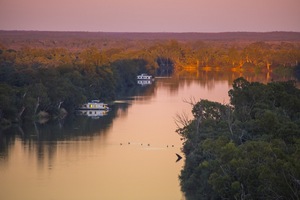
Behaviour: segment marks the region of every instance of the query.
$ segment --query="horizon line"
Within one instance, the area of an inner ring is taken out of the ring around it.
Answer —
[[[12,30],[8,30],[0,29],[1,32],[52,32],[79,33],[127,33],[142,34],[149,33],[156,34],[154,33],[162,34],[166,33],[166,34],[170,33],[177,34],[192,34],[190,33],[199,34],[210,34],[229,33],[300,33],[300,31],[281,31],[283,30],[277,31],[226,31],[214,32],[210,32],[186,31],[181,31],[183,32],[177,31],[148,31],[150,32],[144,31],[87,31],[79,30],[81,31],[69,30]]]

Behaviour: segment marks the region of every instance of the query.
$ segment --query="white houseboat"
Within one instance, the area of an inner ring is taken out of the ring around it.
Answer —
[[[82,105],[78,108],[81,110],[107,110],[109,109],[108,105],[104,103],[99,101],[100,100],[92,100],[92,101]]]
[[[148,75],[144,73],[137,76],[138,81],[139,80],[153,80],[152,75]]]
[[[148,75],[144,73],[137,76],[137,83],[141,85],[150,85],[154,79],[152,76],[153,75]]]

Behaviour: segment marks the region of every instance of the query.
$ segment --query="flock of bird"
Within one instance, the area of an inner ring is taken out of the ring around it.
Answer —
[[[132,143],[129,142],[126,144],[130,145]],[[124,143],[120,143],[121,147],[123,144]],[[148,142],[147,146],[151,146],[150,145]],[[143,146],[143,143],[141,143],[141,146]],[[169,146],[170,145],[165,146],[168,148]],[[174,147],[174,145],[171,145],[171,147]]]
[[[180,154],[175,153],[177,157],[176,163],[177,162],[182,159],[182,156],[178,155]],[[149,142],[146,146],[150,147],[150,143]],[[130,145],[132,143],[129,142],[126,144]],[[143,143],[138,143],[142,146],[143,146]],[[121,147],[123,144],[124,143],[120,143]],[[170,146],[168,145],[165,146],[168,148]],[[174,147],[174,145],[171,145],[170,147]]]

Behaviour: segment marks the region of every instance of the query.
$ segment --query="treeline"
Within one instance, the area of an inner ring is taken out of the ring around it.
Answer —
[[[22,120],[31,120],[38,116],[43,117],[59,117],[67,112],[71,112],[81,104],[93,99],[100,99],[103,101],[109,101],[115,99],[116,95],[136,85],[136,75],[143,72],[151,72],[147,67],[147,61],[140,59],[121,59],[111,63],[101,60],[101,53],[93,49],[86,50],[76,55],[64,49],[55,49],[51,50],[37,49],[28,49],[23,51],[5,50],[0,53],[0,115],[1,123],[19,122]],[[85,54],[84,58],[80,57]]]
[[[167,40],[114,40],[101,38],[98,41],[97,38],[89,39],[72,40],[46,41],[27,40],[24,38],[22,46],[15,46],[12,41],[6,46],[0,45],[1,56],[4,60],[13,61],[17,64],[24,63],[51,66],[58,66],[64,64],[72,65],[79,62],[82,64],[91,63],[98,64],[110,63],[120,59],[144,59],[154,68],[161,67],[171,61],[176,71],[186,70],[191,68],[216,67],[223,69],[229,69],[233,68],[240,69],[254,68],[260,70],[271,70],[277,67],[292,67],[298,65],[300,58],[300,41],[290,42],[270,41],[266,42],[226,41],[189,41]],[[165,58],[166,62],[158,64],[158,58]],[[58,48],[54,46],[67,46]]]
[[[257,42],[253,43],[207,42],[200,41],[190,42],[186,41],[182,42],[173,40],[145,41],[134,40],[130,41],[117,41],[119,42],[101,40],[102,47],[95,47],[97,40],[87,41],[82,39],[78,42],[89,43],[87,49],[80,46],[76,49],[58,48],[37,48],[30,46],[31,41],[27,42],[30,45],[12,49],[0,44],[0,81],[1,87],[0,118],[17,121],[23,118],[31,118],[42,110],[51,115],[58,115],[61,107],[69,111],[79,104],[94,98],[105,100],[113,99],[119,93],[136,84],[136,74],[144,72],[154,75],[162,75],[191,70],[198,70],[204,67],[217,67],[225,70],[234,68],[241,69],[250,69],[269,70],[279,66],[290,68],[298,64],[300,57],[300,47],[299,43],[284,42],[278,43]],[[103,46],[114,42],[111,48]]]
[[[183,150],[186,157],[185,165],[180,176],[181,186],[188,199],[300,199],[300,193],[300,90],[295,87],[295,82],[291,81],[283,82],[271,82],[266,85],[256,82],[251,83],[242,78],[234,80],[233,87],[229,92],[230,100],[230,105],[225,105],[215,102],[204,100],[194,103],[192,111],[194,119],[190,121],[183,116],[177,118],[183,126],[176,131],[185,139]]]

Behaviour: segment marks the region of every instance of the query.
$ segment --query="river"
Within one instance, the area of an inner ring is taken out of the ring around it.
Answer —
[[[61,120],[56,120],[46,124],[31,124],[20,127],[16,126],[2,131],[0,135],[0,199],[7,200],[80,200],[84,199],[95,200],[103,199],[108,200],[151,200],[155,199],[170,200],[180,200],[185,199],[180,189],[180,183],[178,177],[184,164],[184,158],[176,163],[176,153],[181,154],[182,141],[175,131],[177,127],[175,121],[177,115],[185,115],[191,118],[191,107],[190,102],[206,99],[223,103],[229,103],[228,91],[231,87],[232,81],[240,74],[204,72],[196,77],[157,78],[153,84],[137,88],[133,95],[117,100],[107,115],[94,118],[82,116],[74,116]],[[268,81],[268,75],[261,76],[249,76],[248,80]]]

